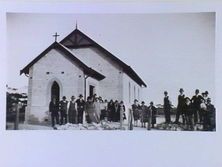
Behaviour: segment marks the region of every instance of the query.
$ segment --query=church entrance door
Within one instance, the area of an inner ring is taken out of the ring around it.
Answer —
[[[60,88],[57,82],[55,81],[54,81],[51,88],[51,101],[52,99],[52,98],[56,98],[56,101],[59,102],[60,98]]]
[[[95,86],[89,85],[89,96],[93,97],[93,96],[95,93]]]

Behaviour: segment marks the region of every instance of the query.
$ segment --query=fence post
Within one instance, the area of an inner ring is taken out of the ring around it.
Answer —
[[[129,125],[128,129],[131,130],[133,130],[133,120],[132,111],[133,110],[129,109],[129,112],[128,119],[129,117],[128,121],[129,119],[129,124],[127,125]]]
[[[120,128],[122,131],[123,127],[123,106],[120,106]]]
[[[14,130],[18,130],[19,118],[19,107],[18,103],[16,104],[14,105],[16,105],[15,108],[16,110],[15,115],[15,119]]]

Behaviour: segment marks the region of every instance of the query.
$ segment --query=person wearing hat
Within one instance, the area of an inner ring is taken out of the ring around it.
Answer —
[[[57,125],[58,123],[59,125],[59,112],[58,114],[59,110],[59,106],[57,101],[55,97],[53,97],[52,100],[49,105],[49,111],[51,114],[52,127],[56,126],[55,125],[55,121]]]
[[[185,117],[184,112],[185,98],[184,91],[181,87],[179,91],[180,94],[178,96],[178,102],[176,116],[175,123],[177,124],[179,123],[180,115],[182,115],[183,124],[185,124]]]
[[[83,123],[83,113],[85,109],[85,100],[84,102],[83,97],[81,93],[79,96],[79,99],[76,100],[77,108],[77,113],[78,123],[81,124]]]
[[[151,118],[151,122],[152,128],[154,128],[156,123],[156,117],[157,111],[156,107],[155,107],[153,102],[151,100],[150,105],[148,108],[150,110]]]
[[[68,122],[74,124],[78,123],[77,122],[77,110],[76,109],[77,105],[76,107],[75,97],[73,96],[71,96],[71,99],[68,104]]]
[[[108,121],[112,122],[111,121],[113,122],[115,117],[115,106],[113,100],[111,99],[108,104],[107,110],[108,110],[107,114],[108,112]]]
[[[193,96],[191,100],[193,107],[194,121],[195,125],[196,124],[199,122],[197,121],[202,122],[202,117],[200,117],[201,113],[200,115],[200,105],[203,98],[200,94],[199,96],[199,89],[196,89],[195,91],[195,95]]]
[[[185,121],[187,128],[187,130],[194,130],[193,123],[193,118],[192,120],[193,114],[193,110],[190,98],[188,97],[185,98],[185,103],[183,107],[184,117],[185,115]]]
[[[204,119],[203,130],[211,131],[215,131],[216,129],[216,110],[213,104],[211,104],[211,100],[209,97],[207,100],[206,108],[207,106],[206,114],[205,112]]]
[[[86,116],[86,119],[87,123],[93,123],[91,122],[98,123],[99,123],[99,118],[96,111],[95,106],[93,99],[93,98],[92,96],[88,96],[87,99],[85,107],[86,106],[85,112]]]
[[[134,122],[134,126],[138,126],[138,121],[140,117],[139,109],[138,100],[136,99],[135,98],[134,103],[132,106],[133,116]]]
[[[149,114],[148,107],[146,106],[144,101],[142,101],[140,106],[139,107],[140,111],[140,115],[141,127],[143,128],[144,127],[145,129],[146,125],[146,123],[147,121],[149,125],[150,122],[149,121]]]
[[[67,101],[65,96],[63,96],[63,97],[59,104],[60,112],[60,123],[62,126],[64,122],[66,125],[67,121],[67,113],[68,105],[68,101]]]
[[[208,97],[209,99],[208,93],[209,95],[208,91],[206,91],[202,93],[202,96],[205,101],[206,104],[207,102]]]
[[[165,120],[166,123],[170,123],[171,121],[171,117],[170,113],[171,107],[171,103],[169,99],[168,92],[166,91],[164,91],[164,105],[162,106],[164,106]]]

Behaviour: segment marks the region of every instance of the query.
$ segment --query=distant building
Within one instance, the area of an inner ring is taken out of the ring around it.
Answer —
[[[67,36],[60,42],[55,42],[52,44],[38,56],[20,71],[20,74],[25,74],[29,79],[28,88],[27,121],[31,123],[44,123],[45,120],[48,120],[48,106],[51,99],[55,96],[59,101],[64,96],[66,96],[68,101],[73,94],[76,98],[80,93],[85,97],[96,94],[104,99],[111,100],[123,100],[126,105],[133,103],[133,99],[140,99],[141,93],[141,88],[146,86],[145,82],[139,77],[133,69],[112,54],[76,28],[76,29]]]

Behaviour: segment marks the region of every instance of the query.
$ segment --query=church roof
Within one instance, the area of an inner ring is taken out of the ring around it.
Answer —
[[[29,72],[29,68],[32,66],[46,54],[52,49],[57,49],[63,53],[72,61],[78,64],[83,70],[85,74],[98,80],[101,80],[105,78],[105,76],[91,68],[86,65],[75,56],[74,55],[73,53],[69,51],[70,50],[61,44],[57,42],[55,42],[52,44],[46,49],[38,56],[26,66],[20,71],[20,76],[23,73],[28,74]]]
[[[94,47],[98,48],[101,52],[103,52],[105,56],[117,63],[120,67],[122,67],[124,72],[138,84],[141,86],[147,87],[147,85],[145,83],[132,68],[115,56],[107,50],[93,40],[83,33],[76,28],[74,31],[73,31],[60,42],[60,43],[68,48],[77,48],[90,47]]]

